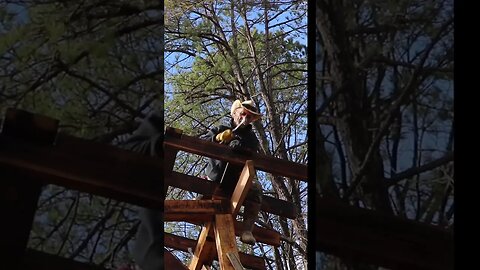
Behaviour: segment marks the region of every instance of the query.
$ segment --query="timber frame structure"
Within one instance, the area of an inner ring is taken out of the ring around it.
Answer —
[[[307,181],[307,166],[292,162],[254,153],[239,153],[227,146],[203,140],[182,134],[181,130],[167,127],[164,141],[165,187],[171,186],[198,193],[209,199],[181,201],[177,200],[165,200],[164,211],[164,221],[183,221],[196,224],[204,224],[197,241],[191,240],[189,247],[195,251],[188,267],[178,264],[178,269],[184,269],[197,270],[207,268],[212,265],[212,261],[216,258],[222,270],[237,270],[245,268],[256,270],[266,270],[264,258],[238,252],[236,238],[242,231],[241,223],[236,218],[250,188],[256,169],[273,174],[291,178],[302,181]],[[217,184],[207,180],[179,173],[172,170],[178,150],[212,158],[227,161],[227,171],[231,165],[244,167],[237,182],[225,183],[226,189],[233,190],[232,194],[228,196],[217,188]],[[296,218],[298,211],[293,203],[263,195],[261,210],[290,219]],[[274,230],[255,226],[252,231],[257,241],[274,246],[280,246],[280,233]],[[165,234],[165,246],[171,248],[184,251],[188,250],[187,245],[179,245],[174,239],[179,236]],[[177,269],[171,265],[167,269]]]
[[[217,256],[222,269],[238,269],[244,266],[251,269],[266,269],[264,258],[239,253],[236,247],[235,236],[241,229],[235,219],[256,169],[303,181],[307,181],[307,167],[303,165],[257,154],[247,155],[236,153],[227,147],[185,135],[175,129],[167,129],[164,144],[164,156],[160,158],[149,157],[113,146],[94,142],[59,133],[57,120],[20,110],[7,109],[0,137],[0,209],[6,218],[1,221],[5,233],[0,245],[2,249],[0,256],[2,265],[10,269],[46,269],[99,270],[104,268],[75,261],[26,248],[27,243],[42,186],[46,184],[53,184],[149,208],[164,209],[164,221],[184,221],[204,225],[198,240],[189,239],[165,233],[165,247],[185,251],[192,247],[195,252],[188,268],[171,253],[165,250],[165,269],[206,269]],[[315,219],[316,240],[311,239],[310,244],[315,243],[316,249],[348,259],[361,261],[394,269],[453,269],[453,234],[435,227],[355,207],[336,201],[316,197]],[[244,168],[234,192],[230,198],[216,191],[215,184],[204,179],[174,172],[173,167],[178,150],[223,160]],[[296,218],[297,208],[291,203],[264,195],[261,210],[289,218]],[[191,201],[165,200],[163,196],[169,185],[205,195],[212,199]],[[280,245],[280,234],[276,231],[256,226],[253,232],[258,241],[275,246]]]

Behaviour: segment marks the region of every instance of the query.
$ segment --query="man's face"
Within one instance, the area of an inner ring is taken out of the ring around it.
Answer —
[[[240,125],[244,120],[243,125],[245,125],[245,126],[251,123],[255,116],[256,115],[251,114],[246,110],[244,108],[240,107],[235,110],[233,116],[233,120],[236,126]]]

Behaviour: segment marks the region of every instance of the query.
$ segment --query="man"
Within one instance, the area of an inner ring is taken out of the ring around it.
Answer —
[[[261,115],[256,108],[252,100],[243,101],[235,100],[231,107],[230,114],[231,118],[229,126],[221,125],[210,130],[207,135],[202,137],[211,141],[228,145],[240,152],[257,152],[259,147],[258,139],[252,129],[251,123],[260,119]],[[240,238],[242,242],[252,245],[256,244],[256,240],[252,234],[252,230],[260,209],[262,200],[262,189],[259,183],[254,179],[252,186],[248,194],[244,204],[243,231]],[[220,189],[229,196],[232,193],[241,172],[242,168],[237,166],[228,165],[223,161],[208,159],[207,174],[209,179],[220,184]]]
[[[163,250],[164,252],[163,241],[163,216],[160,210],[144,208],[139,208],[139,217],[141,222],[138,228],[136,236],[136,240],[133,248],[132,253],[137,265],[143,270],[155,270],[164,269]],[[158,157],[163,155],[163,129],[164,124],[162,111],[160,108],[145,118],[133,134],[121,147],[136,152],[141,153],[145,155]],[[126,265],[119,269],[129,269]]]

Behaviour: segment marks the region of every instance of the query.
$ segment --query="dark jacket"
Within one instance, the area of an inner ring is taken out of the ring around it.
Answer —
[[[252,129],[252,125],[248,125],[248,126],[237,129],[234,133],[234,139],[228,145],[234,148],[241,150],[246,150],[252,152],[257,152],[259,147],[259,143],[257,138],[255,134]],[[217,182],[222,182],[222,176],[224,175],[226,164],[226,162],[213,159],[209,158],[208,163],[206,170],[207,175],[212,181]],[[230,126],[221,125],[213,128],[205,135],[201,137],[216,143],[215,136],[220,133],[228,129],[234,129],[233,120]],[[235,168],[235,171],[226,174],[224,178],[236,177],[238,179],[237,173],[239,168]]]
[[[146,117],[128,140],[121,145],[122,148],[147,155],[161,157],[163,154],[163,141],[164,127],[163,114],[160,110],[156,110],[150,114]]]

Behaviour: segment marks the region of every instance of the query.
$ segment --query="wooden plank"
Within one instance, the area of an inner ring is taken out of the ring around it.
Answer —
[[[315,227],[317,231],[316,236],[316,249],[342,257],[394,269],[453,269],[453,235],[447,231],[431,226],[393,216],[389,216],[373,211],[354,207],[335,201],[317,198]]]
[[[215,239],[218,256],[218,260],[220,265],[220,270],[236,270],[236,269],[228,257],[228,254],[232,254],[238,258],[239,257],[234,230],[233,220],[232,215],[228,214],[216,214],[215,217],[215,224],[214,228],[215,234]]]
[[[164,263],[165,269],[178,270],[188,270],[188,268],[176,257],[170,252],[166,250],[164,250]]]
[[[33,179],[27,177],[20,172],[13,171],[0,166],[1,181],[0,182],[0,211],[3,217],[1,222],[2,224],[2,230],[4,233],[0,242],[0,260],[2,265],[15,269],[23,256],[28,240],[36,209],[39,196],[41,192],[41,184]]]
[[[194,253],[188,268],[191,270],[200,270],[204,264],[207,265],[211,265],[211,262],[215,256],[214,231],[214,226],[212,222],[208,222],[203,228],[198,238]]]
[[[178,188],[202,194],[207,196],[212,195],[217,185],[211,181],[197,177],[175,172],[170,175],[165,177],[165,182],[169,185]],[[284,217],[292,219],[296,218],[297,212],[295,205],[293,203],[271,197],[264,195],[262,197],[262,206],[261,210],[270,213]]]
[[[185,221],[189,222],[194,221],[208,221],[213,220],[213,215],[220,213],[230,213],[231,207],[228,201],[224,200],[165,200],[164,207],[164,221]]]
[[[72,260],[62,257],[42,252],[36,250],[28,249],[25,253],[25,255],[19,268],[17,269],[32,270],[90,270],[105,270],[107,269],[96,265],[84,263]]]
[[[255,172],[253,166],[253,161],[247,160],[243,169],[241,173],[238,181],[231,198],[232,208],[232,213],[235,218],[237,215],[246,197],[249,190],[250,190]]]
[[[253,160],[256,169],[271,173],[275,175],[279,175],[307,182],[308,176],[307,166],[305,165],[285,160],[267,156],[256,153],[240,153],[225,145],[220,144],[185,135],[182,135],[181,138],[170,137],[166,137],[164,142],[166,146],[170,146],[183,151],[222,160],[243,166],[246,160]]]
[[[0,242],[0,260],[3,266],[10,268],[17,269],[25,251],[27,244],[36,209],[39,196],[41,192],[41,184],[29,175],[16,168],[12,168],[0,163],[0,173],[1,177],[0,186],[0,211],[5,218],[2,221],[2,228],[6,233]],[[50,145],[54,142],[58,126],[58,121],[54,119],[39,115],[35,115],[26,111],[8,108],[7,110],[2,129],[3,136],[13,138],[22,144],[29,141],[36,145]]]
[[[274,230],[261,227],[257,226],[259,225],[254,225],[252,232],[257,241],[265,244],[277,247],[280,246],[280,233]],[[242,223],[242,222],[235,220],[234,221],[235,235],[240,236],[243,230]],[[197,225],[201,226],[202,225],[204,221],[196,222],[198,221],[186,221],[188,222]]]
[[[164,204],[161,196],[163,192],[163,169],[162,158],[150,157],[130,151],[117,148],[113,146],[98,143],[58,133],[55,146],[40,145],[20,140],[6,136],[0,135],[0,165],[27,172],[38,180],[46,184],[54,184],[110,198],[152,208],[162,209]]]
[[[195,248],[197,241],[183,237],[167,233],[165,233],[164,238],[164,243],[166,247],[186,252],[189,252],[189,248],[193,250]],[[248,269],[257,270],[265,270],[266,268],[264,258],[240,252],[239,254],[241,263]],[[215,259],[219,259],[216,256]]]
[[[33,142],[37,144],[48,145],[53,144],[58,129],[59,121],[55,119],[46,116],[35,114],[19,109],[8,108],[6,112],[3,124],[2,134],[13,138]]]

